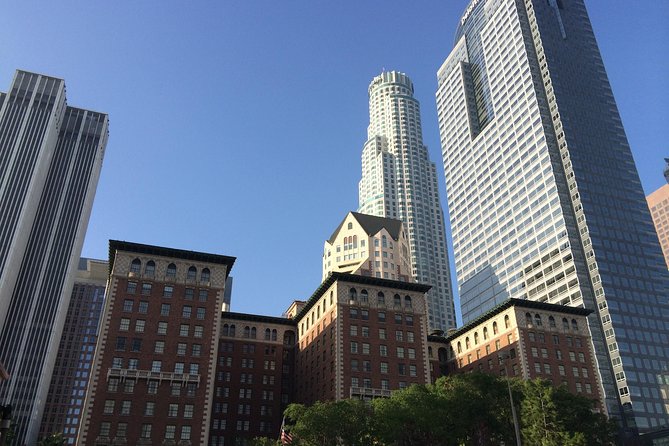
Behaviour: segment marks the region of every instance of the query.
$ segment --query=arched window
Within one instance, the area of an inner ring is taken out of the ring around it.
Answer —
[[[284,333],[283,340],[283,344],[287,346],[290,346],[294,344],[295,340],[295,334],[291,331],[287,331]]]
[[[557,327],[556,326],[555,318],[553,316],[549,316],[549,326],[553,328]]]
[[[493,328],[493,333],[494,335],[498,334],[498,329],[497,322],[495,321],[492,326]]]
[[[132,273],[139,274],[141,270],[141,261],[137,258],[135,258],[131,263],[130,268],[130,272]]]
[[[429,358],[433,358],[433,350],[431,346],[428,346],[428,356]]]
[[[252,327],[251,330],[251,339],[256,339],[257,332],[256,327]]]
[[[174,263],[170,263],[167,268],[166,273],[166,277],[171,278],[175,278],[176,274],[176,266]]]
[[[457,351],[458,353],[462,353],[462,349],[461,342],[458,342],[457,345]]]
[[[271,333],[271,339],[272,341],[276,341],[277,339],[277,330],[275,329],[273,329]]]
[[[578,331],[578,325],[576,320],[574,319],[572,319],[571,322],[572,330],[577,331]]]
[[[479,336],[478,332],[475,332],[474,335],[474,344],[477,345],[478,345],[479,341]]]
[[[352,238],[352,240],[353,248],[357,248],[357,237],[355,234]]]
[[[354,288],[350,288],[349,293],[349,300],[352,301],[356,301],[357,299],[357,290]]]
[[[562,321],[563,329],[565,330],[569,330],[569,323],[567,319],[565,318],[563,318]]]
[[[208,283],[210,280],[210,271],[208,268],[204,268],[201,272],[201,283]]]
[[[465,346],[468,350],[470,347],[470,341],[469,337],[466,337],[465,340]]]
[[[526,313],[525,318],[526,316],[526,324],[529,326],[531,326],[533,322],[532,319],[532,317],[530,313]]]
[[[367,290],[363,289],[364,290],[361,290],[360,296],[361,302],[366,303],[368,302],[368,294]]]
[[[397,308],[401,307],[401,297],[397,294],[395,294],[393,299],[394,301],[394,307]]]
[[[333,305],[333,291],[331,291],[330,294],[330,305]]]
[[[250,327],[245,325],[243,333],[243,338],[249,338],[250,336]]]
[[[224,324],[222,328],[222,335],[224,336],[228,336],[229,334],[229,326],[228,324]]]
[[[377,297],[377,301],[379,305],[385,305],[385,296],[383,292],[378,292]]]
[[[444,348],[439,348],[438,353],[438,359],[440,363],[445,363],[447,360],[447,350]]]
[[[347,226],[347,229],[353,229],[353,225],[352,222],[349,222]]]
[[[484,327],[483,330],[483,339],[486,340],[488,339],[488,331],[487,327]]]
[[[412,308],[412,301],[411,297],[407,295],[404,299],[405,307],[406,308]]]
[[[508,315],[505,315],[504,320],[505,329],[508,329],[510,326],[510,319]]]
[[[191,281],[195,281],[197,273],[197,270],[195,266],[190,266],[187,272],[187,280]]]
[[[534,318],[536,326],[542,326],[542,319],[540,315],[539,314],[535,314]]]
[[[382,235],[382,247],[387,247],[387,237],[384,235]]]
[[[268,327],[265,331],[264,339],[269,341],[271,338],[271,331]]]
[[[146,263],[145,268],[145,276],[150,277],[154,277],[155,273],[155,263],[152,259]]]
[[[234,337],[235,335],[235,328],[236,328],[234,324],[231,324],[230,327],[229,336]]]

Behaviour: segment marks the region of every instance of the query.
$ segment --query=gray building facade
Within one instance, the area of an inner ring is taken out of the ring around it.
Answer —
[[[36,443],[45,402],[78,262],[99,176],[108,135],[108,117],[104,114],[67,106],[64,80],[18,70],[9,91],[0,96],[0,346],[0,361],[8,371],[10,379],[0,383],[0,404],[12,404],[18,444],[32,444]]]
[[[456,35],[454,49],[438,71],[437,103],[457,275],[465,324],[510,297],[591,308],[597,311],[588,317],[608,412],[631,430],[647,431],[669,424],[669,279],[630,149],[583,0],[472,0],[463,14]]]

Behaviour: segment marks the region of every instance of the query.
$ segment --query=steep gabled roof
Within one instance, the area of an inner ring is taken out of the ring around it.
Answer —
[[[399,240],[400,233],[403,221],[384,217],[380,217],[356,212],[350,212],[366,233],[371,236],[379,232],[383,227],[387,230],[389,234],[395,241]],[[342,228],[348,216],[348,213],[327,241],[331,244],[334,242],[337,235]]]

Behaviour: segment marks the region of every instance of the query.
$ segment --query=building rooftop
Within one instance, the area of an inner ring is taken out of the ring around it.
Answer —
[[[384,228],[388,231],[390,236],[396,241],[399,240],[400,233],[403,221],[384,217],[380,217],[351,211],[350,214],[354,217],[369,236],[371,236],[377,233]],[[348,215],[348,214],[341,222],[328,240],[329,243],[333,243],[338,233],[341,229]]]

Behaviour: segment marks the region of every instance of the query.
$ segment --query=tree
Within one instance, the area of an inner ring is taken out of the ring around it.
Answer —
[[[611,445],[615,438],[616,428],[615,424],[600,413],[593,412],[595,401],[588,398],[570,393],[565,386],[555,387],[548,381],[537,379],[523,382],[524,396],[521,407],[521,417],[523,421],[522,434],[524,442],[529,445],[554,446],[566,445],[571,446],[598,446]]]
[[[250,446],[281,446],[281,442],[279,440],[266,437],[256,437],[251,440]]]
[[[60,433],[53,433],[46,437],[39,442],[37,446],[66,446],[66,440],[64,436]]]
[[[369,407],[363,402],[359,400],[348,399],[334,402],[317,402],[309,407],[299,404],[292,404],[288,406],[284,413],[287,419],[294,423],[289,430],[294,439],[292,443],[307,446],[364,446],[373,444],[370,428],[371,415]]]

